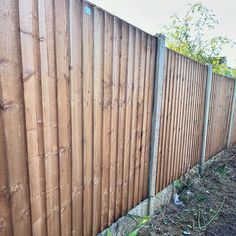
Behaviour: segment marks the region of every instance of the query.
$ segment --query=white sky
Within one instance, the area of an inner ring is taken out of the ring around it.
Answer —
[[[91,2],[102,8],[123,19],[149,33],[154,34],[158,33],[160,31],[161,25],[167,23],[172,15],[175,14],[182,16],[184,15],[187,9],[187,3],[196,3],[196,0],[88,0]],[[219,22],[214,31],[210,32],[211,36],[213,37],[218,35],[227,36],[236,42],[236,0],[200,0],[205,6],[214,11]],[[236,46],[233,48],[229,47],[225,47],[223,50],[222,56],[227,56],[228,64],[232,67],[236,67]]]

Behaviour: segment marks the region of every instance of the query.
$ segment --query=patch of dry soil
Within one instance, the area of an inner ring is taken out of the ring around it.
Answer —
[[[175,183],[179,190],[178,194],[184,205],[176,206],[174,203],[164,206],[156,211],[150,222],[141,228],[138,233],[139,236],[168,235],[186,235],[231,236],[236,235],[236,148],[226,150],[219,158],[211,163],[207,168],[203,177],[196,177],[185,182],[178,180]]]

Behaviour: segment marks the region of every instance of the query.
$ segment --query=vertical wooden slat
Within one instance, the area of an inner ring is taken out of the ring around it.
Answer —
[[[109,192],[110,160],[111,136],[111,111],[112,89],[111,91],[112,85],[112,66],[113,60],[112,62],[113,46],[113,17],[105,13],[105,20],[104,25],[105,23],[104,52],[104,82],[103,87],[104,91],[103,104],[103,156],[102,179],[102,211],[101,226],[103,230],[108,223],[109,213]]]
[[[186,161],[185,172],[189,170],[190,168],[191,155],[192,145],[193,136],[192,135],[193,118],[194,106],[194,87],[195,69],[195,65],[193,61],[190,61],[190,72],[188,80],[189,82],[189,90],[188,95],[189,93],[188,106],[188,127],[188,133],[187,137],[188,141],[187,148],[187,152]]]
[[[143,118],[142,130],[141,139],[141,159],[141,164],[143,168],[142,168],[140,176],[140,195],[141,199],[144,199],[145,194],[144,190],[145,174],[145,159],[146,159],[145,155],[146,143],[147,132],[148,112],[148,95],[149,93],[148,86],[151,80],[150,75],[150,69],[151,49],[151,37],[147,35],[146,57],[145,76],[144,81],[145,85],[144,86],[144,95]]]
[[[170,51],[171,59],[170,71],[169,78],[169,89],[168,108],[167,113],[166,134],[164,154],[165,161],[164,162],[163,171],[164,175],[163,182],[163,187],[166,187],[168,183],[169,179],[170,169],[170,164],[169,151],[170,145],[169,147],[170,141],[171,122],[171,121],[173,110],[172,111],[173,105],[173,96],[174,82],[173,78],[175,67],[174,69],[174,64],[176,56],[176,54],[172,51]]]
[[[93,28],[93,9],[87,4],[83,2],[83,122],[84,130],[83,134],[84,154],[83,159],[84,163],[83,168],[84,168],[83,173],[84,180],[83,181],[84,185],[83,196],[84,201],[83,202],[84,232],[84,235],[92,235],[92,217],[93,201],[92,203],[93,195],[92,187],[93,173]]]
[[[103,96],[103,86],[102,82],[103,78],[103,54],[104,46],[103,48],[104,36],[104,13],[98,9],[94,8],[94,86],[94,145],[94,177],[93,182],[94,186],[93,191],[93,235],[97,234],[100,230],[101,222],[101,189],[101,175],[102,153],[102,122],[103,112],[102,108]]]
[[[147,117],[148,117],[146,126],[147,132],[145,143],[145,152],[144,157],[145,155],[144,168],[144,197],[145,199],[148,195],[148,183],[149,167],[149,163],[150,159],[149,158],[151,139],[152,116],[153,101],[154,87],[155,71],[155,67],[150,65],[154,65],[156,62],[156,49],[157,41],[156,37],[151,37],[151,41],[150,64],[149,72],[148,91],[148,102],[147,107],[148,105],[147,113]]]
[[[188,116],[189,118],[190,99],[190,83],[189,78],[191,71],[191,67],[190,62],[191,62],[189,58],[187,58],[186,62],[187,64],[185,78],[186,78],[185,83],[186,83],[185,98],[184,115],[184,132],[183,141],[184,145],[183,146],[183,158],[181,175],[184,173],[187,165],[187,150],[188,144],[189,126],[189,121]]]
[[[43,104],[44,138],[45,162],[46,186],[47,221],[47,229],[49,235],[60,235],[60,214],[59,181],[59,172],[58,149],[57,134],[58,136],[57,127],[57,103],[56,99],[57,95],[56,88],[56,70],[55,59],[54,14],[54,6],[52,2],[48,0],[43,1],[39,1],[39,19],[40,23],[39,26],[40,46],[41,68],[42,92]]]
[[[200,138],[199,129],[199,114],[201,114],[201,111],[199,107],[199,102],[201,101],[201,97],[199,97],[199,93],[200,89],[199,80],[201,69],[202,69],[200,64],[198,62],[197,64],[197,68],[195,82],[195,98],[194,100],[195,104],[194,121],[193,136],[194,134],[193,146],[191,162],[191,168],[196,164],[197,164],[196,158],[198,155],[198,151],[197,140],[201,139]]]
[[[137,125],[137,119],[138,99],[138,95],[140,76],[140,64],[141,42],[141,32],[136,29],[135,34],[135,47],[134,58],[130,59],[134,61],[134,72],[133,76],[132,81],[128,81],[127,99],[126,116],[126,139],[125,152],[125,156],[131,160],[129,160],[128,181],[127,186],[124,193],[123,198],[128,194],[128,208],[131,208],[134,204],[134,199],[138,198],[138,193],[135,189],[135,162],[137,158],[136,153],[136,147]],[[128,100],[130,97],[130,101]]]
[[[167,64],[165,82],[165,96],[163,100],[164,104],[163,121],[164,122],[163,127],[164,125],[162,132],[162,143],[160,151],[159,150],[160,162],[159,164],[160,168],[158,169],[159,177],[159,186],[158,191],[162,189],[163,188],[164,176],[164,168],[166,161],[164,157],[165,157],[166,140],[167,130],[167,124],[168,110],[168,106],[170,90],[170,79],[169,81],[170,73],[170,67],[171,55],[170,50],[167,50]]]
[[[144,165],[143,167],[143,162],[141,159],[141,149],[142,149],[141,145],[141,141],[143,130],[142,131],[143,115],[144,96],[145,76],[145,72],[146,62],[145,60],[147,48],[146,42],[147,44],[146,34],[142,32],[141,37],[141,43],[140,64],[140,73],[139,80],[138,95],[138,99],[137,103],[138,107],[137,116],[137,124],[136,145],[136,150],[135,159],[136,157],[135,167],[134,171],[135,171],[134,193],[134,206],[138,204],[141,200],[140,179]]]
[[[82,5],[80,1],[72,0],[70,2],[70,68],[71,90],[71,125],[72,147],[72,234],[76,236],[83,235],[83,221],[84,217],[83,210],[83,112],[82,108],[83,102],[83,96],[82,67],[82,24],[83,17],[82,16]]]
[[[177,65],[176,78],[176,84],[177,82],[176,89],[176,97],[175,112],[174,131],[173,138],[173,142],[172,147],[173,145],[172,153],[173,159],[172,164],[173,162],[172,166],[171,181],[173,181],[176,177],[177,172],[178,174],[178,152],[177,154],[178,148],[177,143],[178,137],[179,121],[179,117],[180,99],[180,90],[181,76],[180,78],[181,72],[181,55],[177,55],[177,60],[176,67]]]
[[[18,2],[13,0],[7,1],[4,0],[0,2],[0,53],[1,57],[0,70],[0,89],[1,99],[0,103],[2,120],[5,151],[7,162],[7,169],[9,180],[10,197],[11,205],[11,211],[13,228],[12,235],[31,235],[30,197],[29,194],[28,172],[27,161],[26,138],[25,128],[24,101],[22,79],[22,73],[20,53],[20,40],[19,27]]]
[[[178,115],[176,127],[176,140],[175,144],[176,148],[175,155],[176,156],[175,169],[176,170],[174,176],[175,179],[179,177],[180,168],[180,164],[182,157],[180,154],[181,154],[181,147],[180,149],[182,137],[181,135],[182,133],[182,116],[183,110],[182,112],[183,102],[183,97],[184,79],[183,75],[184,71],[184,63],[183,56],[180,55],[179,59],[180,69],[178,77],[179,88],[179,92],[178,111]]]
[[[119,98],[119,110],[118,133],[118,145],[117,168],[117,174],[116,197],[116,215],[116,219],[121,215],[122,209],[122,193],[123,173],[124,156],[125,134],[125,119],[126,109],[125,111],[126,103],[126,98],[127,78],[128,56],[128,38],[129,40],[128,31],[128,26],[126,23],[122,22],[121,29],[121,44],[120,67],[120,71]],[[128,62],[131,63],[131,60]]]
[[[8,182],[7,161],[5,153],[5,148],[4,135],[3,130],[1,112],[0,115],[0,210],[1,208],[0,215],[0,219],[1,225],[0,232],[2,236],[7,236],[12,235],[12,227],[11,216],[10,195],[9,189]],[[1,95],[0,93],[0,97],[1,99]]]
[[[170,145],[169,153],[170,161],[170,172],[168,180],[168,185],[173,179],[173,174],[174,168],[176,168],[176,166],[174,166],[174,164],[176,157],[173,152],[174,152],[175,147],[176,148],[174,144],[175,140],[176,126],[175,122],[177,118],[176,111],[177,113],[177,109],[178,99],[177,100],[178,92],[178,71],[179,67],[178,66],[179,56],[176,52],[175,54],[175,60],[174,65],[175,69],[173,77],[174,88],[173,91],[173,109],[172,107],[173,112],[171,116],[172,120],[171,121],[171,126]]]
[[[196,104],[197,98],[196,94],[197,84],[198,68],[198,64],[199,63],[195,62],[193,64],[193,70],[192,81],[193,79],[192,88],[192,102],[191,117],[191,126],[190,135],[191,143],[190,141],[189,159],[188,167],[189,169],[191,168],[194,157],[195,145],[194,147],[195,137],[197,132],[195,131],[197,114],[196,113]]]
[[[114,26],[113,49],[113,55],[112,78],[112,90],[111,119],[111,138],[110,171],[110,179],[109,202],[109,221],[108,223],[109,225],[113,222],[115,214],[115,203],[116,183],[117,167],[116,162],[117,164],[117,152],[118,148],[117,144],[118,136],[118,130],[119,108],[119,82],[120,70],[119,72],[120,64],[120,21],[116,18],[114,18]]]
[[[161,169],[163,161],[162,154],[163,153],[164,133],[163,131],[165,126],[165,118],[167,95],[167,74],[169,70],[168,57],[168,49],[166,49],[165,57],[164,72],[164,78],[165,78],[163,82],[163,98],[162,102],[161,115],[160,134],[158,142],[159,142],[159,146],[158,155],[160,158],[158,158],[157,169],[156,188],[156,192],[157,194],[160,190],[161,182],[161,173],[162,169]]]
[[[21,47],[21,52],[23,73],[24,89],[25,115],[27,138],[27,147],[28,155],[29,175],[32,222],[32,233],[35,235],[46,235],[46,212],[45,189],[45,177],[44,160],[43,156],[44,152],[43,141],[43,131],[42,102],[41,91],[39,50],[38,33],[38,11],[36,1],[26,1],[22,0],[19,1],[20,25]]]
[[[129,192],[128,191],[129,178],[130,168],[130,145],[131,139],[130,141],[131,136],[130,131],[131,131],[132,109],[132,94],[134,71],[134,53],[135,37],[135,29],[131,26],[129,26],[128,45],[128,66],[127,71],[126,92],[126,98],[125,103],[126,105],[125,122],[124,147],[124,154],[123,171],[122,192],[122,214],[123,214],[127,211],[128,205],[129,197],[127,197]]]
[[[57,84],[57,97],[58,119],[58,134],[59,160],[60,188],[60,206],[61,228],[61,235],[71,235],[71,188],[71,142],[71,133],[70,100],[70,88],[69,65],[69,0],[61,0],[59,1],[55,1],[55,38],[56,62]]]

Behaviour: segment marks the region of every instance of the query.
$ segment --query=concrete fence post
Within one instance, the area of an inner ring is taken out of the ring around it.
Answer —
[[[206,156],[206,149],[207,135],[209,119],[210,100],[211,95],[212,81],[212,76],[213,74],[212,69],[212,65],[208,65],[208,70],[206,86],[205,95],[204,114],[203,127],[202,136],[202,140],[201,153],[199,171],[200,175],[203,175],[205,162]]]
[[[234,121],[236,118],[235,116],[234,118],[236,111],[235,113],[236,105],[236,79],[234,82],[234,92],[233,94],[232,105],[230,119],[229,127],[228,136],[227,143],[227,147],[231,147],[230,146],[232,142],[232,134],[234,126]]]
[[[148,188],[149,206],[149,214],[152,214],[154,212],[153,205],[153,197],[155,196],[156,192],[156,184],[157,168],[158,152],[160,129],[161,109],[162,105],[163,89],[165,58],[165,36],[163,35],[158,35],[157,38],[156,61],[156,65],[154,87],[154,91],[153,110],[152,119],[151,142],[150,152],[149,171],[149,184]]]

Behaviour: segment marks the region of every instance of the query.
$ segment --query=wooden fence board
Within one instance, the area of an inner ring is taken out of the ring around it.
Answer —
[[[38,12],[37,4],[33,1],[19,1],[20,30],[21,44],[21,52],[24,88],[25,119],[26,125],[27,143],[29,178],[31,205],[32,227],[32,234],[45,235],[47,231],[46,222],[46,212],[45,189],[45,173],[44,158],[43,131],[42,102],[41,89],[40,66],[39,43],[38,39],[39,35],[37,22]]]
[[[56,63],[57,85],[57,98],[58,120],[58,141],[59,163],[60,187],[60,207],[61,235],[70,235],[72,226],[71,219],[71,191],[72,187],[71,174],[71,121],[70,98],[70,88],[69,65],[69,0],[61,0],[55,2],[55,37]]]
[[[83,221],[84,217],[83,210],[83,108],[83,84],[82,77],[83,79],[82,60],[82,35],[83,30],[82,23],[82,5],[80,1],[71,0],[70,3],[70,60],[71,98],[71,125],[72,147],[72,229],[73,235],[79,236],[83,234]],[[97,225],[96,220],[94,225]]]
[[[10,0],[0,2],[0,56],[1,54],[0,72],[1,116],[2,118],[5,153],[7,161],[7,169],[9,184],[10,196],[11,212],[13,229],[12,233],[15,235],[31,235],[31,224],[30,201],[28,177],[27,156],[26,136],[24,106],[24,99],[22,79],[21,57],[19,25],[19,10],[17,1]]]
[[[101,216],[100,218],[101,210],[101,198],[100,200],[101,192],[101,175],[102,153],[102,130],[103,108],[102,104],[103,100],[103,87],[102,80],[104,71],[103,70],[103,54],[104,46],[103,48],[104,34],[104,19],[103,12],[97,9],[94,9],[94,83],[97,86],[94,86],[94,174],[93,185],[94,183],[93,192],[94,199],[93,202],[93,234],[97,234],[100,230],[101,225]]]
[[[83,124],[84,128],[83,137],[84,150],[83,157],[83,169],[83,175],[84,181],[83,179],[84,186],[83,195],[84,203],[83,201],[84,210],[83,208],[84,220],[84,235],[92,235],[92,218],[93,200],[92,202],[93,194],[92,184],[93,174],[93,28],[93,12],[88,4],[83,4]],[[91,9],[91,14],[86,13],[86,9]],[[107,192],[104,191],[102,196],[107,196]],[[106,209],[103,205],[102,212]],[[110,123],[106,119],[106,123]],[[107,78],[105,74],[105,80]],[[104,213],[102,213],[102,217],[103,217]],[[108,176],[105,177],[108,178]]]
[[[223,76],[218,75],[213,73],[212,90],[210,106],[209,122],[207,138],[207,148],[206,155],[207,159],[214,155],[226,147],[227,143],[227,139],[228,131],[229,127],[230,113],[232,102],[234,83],[234,81]]]
[[[202,119],[203,115],[203,103],[204,97],[202,97],[205,87],[206,74],[205,66],[202,66],[200,71],[199,63],[195,62],[190,59],[169,50],[168,49],[165,69],[164,98],[162,106],[160,144],[158,153],[158,167],[156,189],[157,193],[174,180],[186,172],[189,168],[197,163],[200,157],[200,143],[197,144],[197,140],[201,138],[201,132],[203,125]],[[200,74],[201,69],[205,73]]]
[[[8,180],[7,161],[5,151],[5,145],[2,121],[1,114],[0,115],[0,207],[1,211],[0,211],[1,231],[1,235],[3,236],[7,236],[12,235],[12,229],[11,214],[10,197],[9,193],[10,193],[8,184]]]
[[[47,230],[49,235],[56,235],[60,234],[60,218],[59,211],[60,213],[59,178],[59,167],[58,152],[57,107],[56,63],[55,58],[54,16],[54,6],[51,1],[39,1],[39,19],[40,23],[39,28],[39,35],[41,39],[40,43],[41,71],[42,92],[43,104],[44,138],[45,164],[46,186],[47,223]]]
[[[110,164],[110,179],[109,202],[109,220],[108,224],[111,224],[113,222],[115,214],[115,204],[116,182],[117,168],[116,163],[117,163],[118,137],[117,138],[118,132],[118,128],[119,106],[119,93],[120,63],[120,46],[121,48],[120,41],[120,33],[121,28],[120,27],[121,25],[119,20],[115,18],[114,19],[114,25],[113,48],[113,53],[112,58],[113,56],[112,75],[112,87],[111,116],[111,150],[110,159],[111,157]]]
[[[129,36],[128,38],[129,33],[128,26],[127,24],[122,22],[121,29],[121,41],[120,64],[120,72],[119,95],[119,109],[118,132],[118,143],[117,170],[117,174],[116,197],[116,203],[115,212],[116,220],[120,215],[121,217],[122,207],[122,184],[123,180],[124,162],[124,157],[125,135],[125,120],[126,108],[125,110],[126,102],[126,97],[127,79],[128,57],[128,44]],[[132,62],[131,60],[129,63]],[[131,50],[130,47],[129,50]]]

